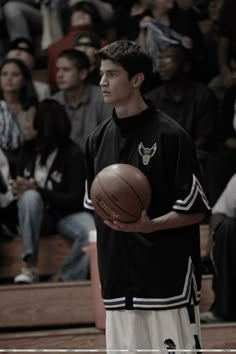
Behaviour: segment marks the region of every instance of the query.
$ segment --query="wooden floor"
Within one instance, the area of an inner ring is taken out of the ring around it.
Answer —
[[[8,333],[0,335],[0,348],[11,349],[79,349],[101,349],[105,348],[105,336],[104,331],[99,330],[94,327],[89,328],[85,328],[49,330],[34,331],[21,333]]]
[[[94,327],[82,328],[56,329],[48,330],[32,331],[5,333],[0,333],[0,348],[11,349],[82,349],[101,349],[105,348],[105,332]],[[236,323],[218,323],[220,324],[202,325],[202,346],[204,353],[206,349],[235,349],[236,352]]]
[[[57,349],[78,349],[82,350],[99,349],[102,353],[105,346],[104,323],[105,313],[101,303],[100,289],[98,285],[95,247],[91,247],[90,251],[91,261],[91,281],[54,283],[46,282],[30,285],[15,285],[11,283],[0,285],[0,350],[14,353],[13,349],[21,349],[23,354],[25,349],[52,349],[51,353],[58,353]],[[212,325],[202,325],[202,343],[203,349],[236,349],[236,323],[220,323]],[[42,275],[54,273],[58,268],[61,261],[69,250],[70,245],[57,234],[53,239],[48,239],[41,242],[40,271]],[[15,240],[15,246],[9,243],[4,245],[0,242],[0,281],[7,275],[15,276],[19,270],[21,260],[19,255],[20,241]],[[207,311],[215,297],[212,291],[212,275],[203,276],[200,307],[200,311]],[[202,252],[204,252],[207,241],[208,230],[206,226],[202,239],[206,244],[202,243]]]

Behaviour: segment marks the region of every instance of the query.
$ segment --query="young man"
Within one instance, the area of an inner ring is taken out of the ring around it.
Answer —
[[[159,349],[170,348],[194,350],[200,348],[200,335],[198,305],[200,293],[200,270],[199,223],[210,208],[200,183],[200,173],[194,145],[190,137],[179,125],[166,115],[144,101],[142,94],[146,83],[152,72],[152,63],[150,58],[136,42],[121,40],[108,45],[99,51],[101,62],[101,88],[105,102],[112,104],[115,108],[112,117],[104,122],[92,132],[87,142],[86,152],[88,191],[85,197],[85,206],[92,209],[90,194],[90,187],[95,175],[107,166],[116,163],[127,163],[139,168],[148,178],[152,191],[152,200],[148,210],[144,211],[137,222],[129,224],[104,221],[96,215],[98,258],[102,294],[106,311],[106,339],[107,349]]]
[[[157,107],[177,121],[191,136],[194,141],[196,147],[198,159],[204,172],[206,159],[209,153],[215,149],[216,141],[216,131],[217,101],[211,89],[204,84],[191,79],[191,74],[192,60],[190,52],[180,44],[172,44],[161,50],[160,54],[159,69],[159,73],[162,85],[150,92],[147,96]]]
[[[66,49],[59,54],[56,65],[57,70],[56,79],[59,91],[52,97],[64,106],[72,124],[71,136],[72,140],[80,146],[84,153],[85,147],[85,143],[88,136],[97,125],[101,122],[111,113],[112,109],[108,104],[104,103],[100,88],[94,85],[87,83],[87,79],[90,65],[89,60],[85,53],[75,49]]]

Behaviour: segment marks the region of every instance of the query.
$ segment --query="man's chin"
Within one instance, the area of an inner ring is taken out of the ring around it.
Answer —
[[[103,96],[104,102],[107,103],[111,104],[113,100],[112,101],[111,97],[105,96]]]

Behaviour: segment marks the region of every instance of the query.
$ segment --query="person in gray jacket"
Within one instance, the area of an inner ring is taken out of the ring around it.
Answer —
[[[100,87],[87,83],[87,79],[90,66],[89,59],[84,52],[74,49],[66,49],[59,54],[56,64],[56,68],[57,72],[56,77],[57,86],[60,90],[51,97],[63,105],[70,119],[72,125],[71,136],[72,140],[78,144],[84,153],[87,138],[94,128],[106,118],[109,117],[112,111],[112,107],[108,104],[104,103]]]

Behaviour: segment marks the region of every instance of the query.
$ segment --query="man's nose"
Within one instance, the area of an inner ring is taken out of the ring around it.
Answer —
[[[101,85],[99,86],[104,86],[106,83],[105,76],[103,75],[100,80],[99,84]]]

